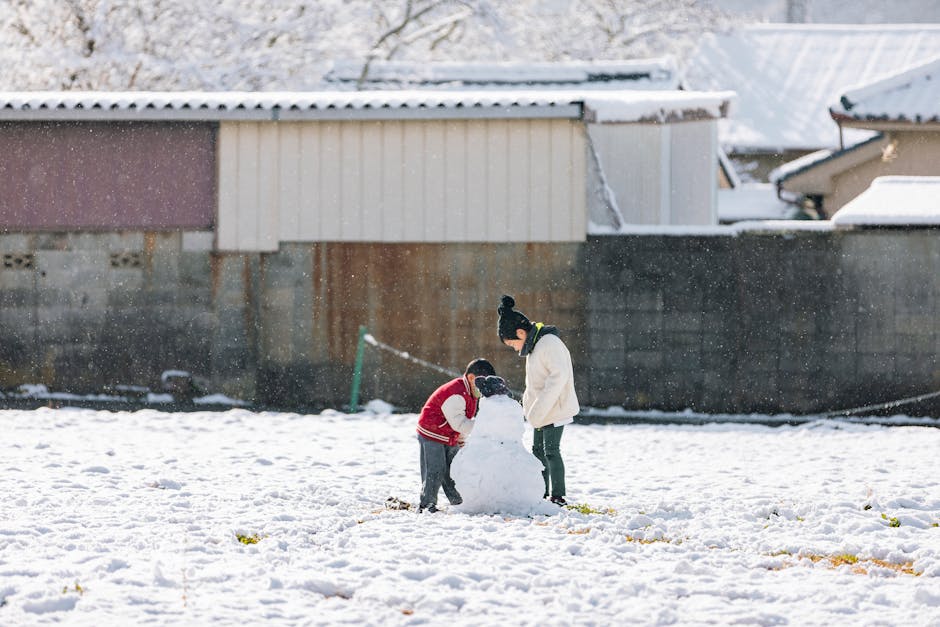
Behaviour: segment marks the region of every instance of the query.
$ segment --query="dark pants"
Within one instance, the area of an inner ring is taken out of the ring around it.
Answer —
[[[460,450],[460,446],[450,446],[418,436],[420,447],[420,466],[422,485],[419,508],[426,508],[432,505],[436,506],[439,490],[443,487],[444,492],[450,503],[454,505],[460,504],[462,500],[450,475],[451,464],[455,455]]]
[[[544,468],[542,474],[545,485],[545,496],[564,497],[566,493],[564,463],[560,451],[560,443],[564,426],[550,426],[534,429],[534,434],[532,452],[542,463]]]

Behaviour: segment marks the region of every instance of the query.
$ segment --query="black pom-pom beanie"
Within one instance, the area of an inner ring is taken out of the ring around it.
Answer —
[[[501,303],[497,310],[499,315],[498,326],[498,334],[501,341],[508,339],[514,340],[517,339],[516,330],[521,328],[527,331],[532,328],[532,324],[526,316],[521,312],[514,309],[515,302],[512,296],[506,295],[501,296]]]

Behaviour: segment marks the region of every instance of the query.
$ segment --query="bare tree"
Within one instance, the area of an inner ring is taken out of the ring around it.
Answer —
[[[368,51],[356,86],[360,89],[368,77],[372,62],[377,59],[390,60],[403,48],[412,45],[421,40],[431,40],[430,49],[435,49],[443,42],[454,35],[457,29],[475,14],[471,3],[461,0],[404,0],[404,4],[388,14],[380,10],[380,25],[383,29]]]
[[[633,58],[683,52],[705,30],[722,27],[722,17],[701,0],[216,0],[212,3],[183,0],[0,0],[0,89],[203,90],[317,89],[332,60],[361,59],[360,85],[366,78],[375,59],[401,59],[415,61],[535,61]]]
[[[551,52],[554,59],[580,59],[633,58],[685,53],[706,32],[726,27],[729,21],[726,15],[701,0],[574,0],[566,5],[563,13],[556,16],[555,44]],[[542,23],[540,30],[551,33],[549,23]]]

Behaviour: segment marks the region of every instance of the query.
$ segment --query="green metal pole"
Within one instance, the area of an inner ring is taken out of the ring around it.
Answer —
[[[349,408],[351,412],[356,412],[358,408],[359,395],[362,372],[365,344],[365,336],[367,332],[366,326],[360,326],[359,331],[358,342],[352,382]]]

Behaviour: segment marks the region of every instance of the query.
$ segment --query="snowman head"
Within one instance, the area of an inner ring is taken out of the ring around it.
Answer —
[[[483,397],[489,397],[497,395],[510,395],[510,391],[504,379],[498,376],[490,376],[476,377],[474,384],[480,392]]]

